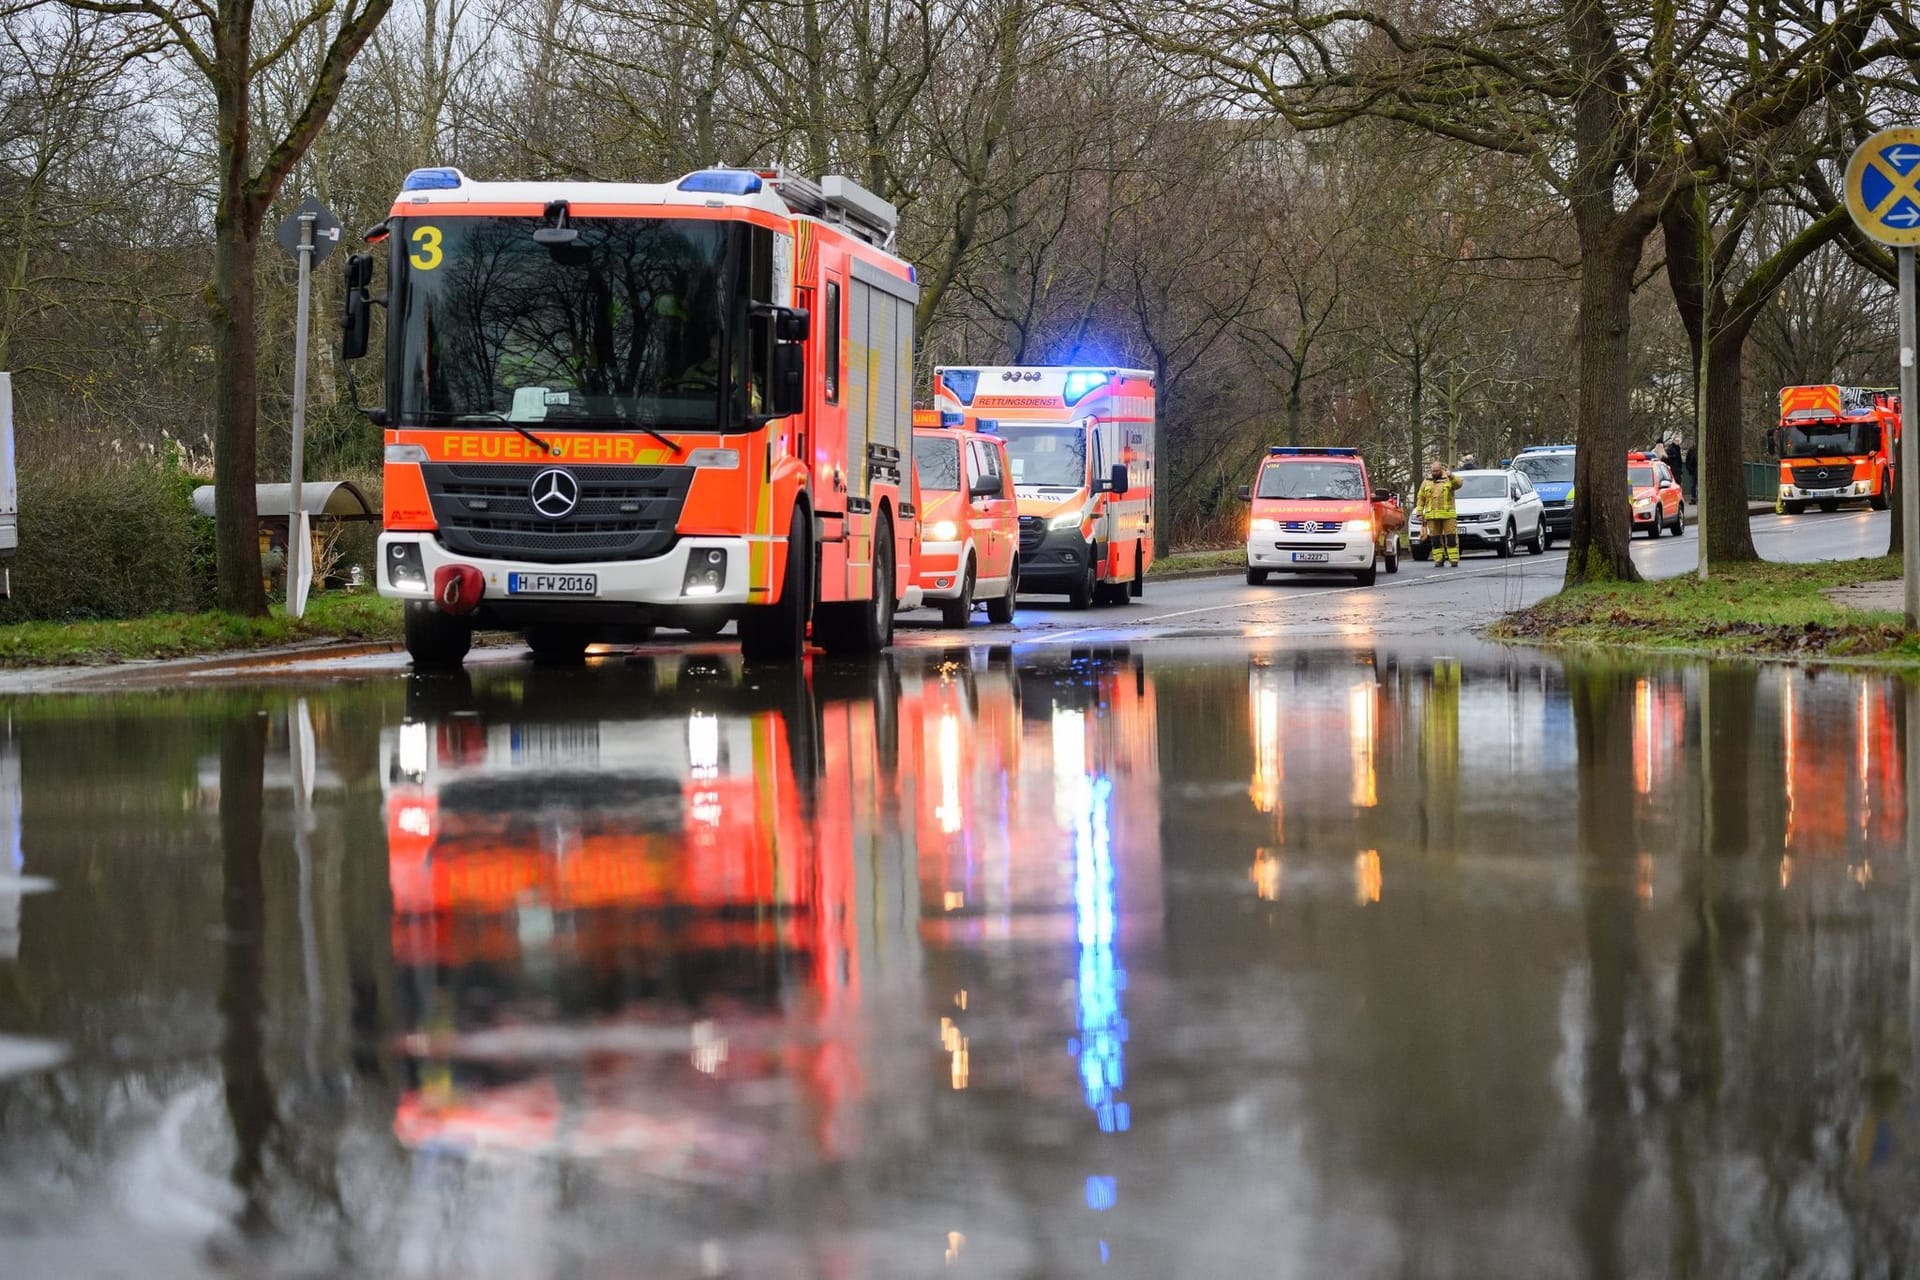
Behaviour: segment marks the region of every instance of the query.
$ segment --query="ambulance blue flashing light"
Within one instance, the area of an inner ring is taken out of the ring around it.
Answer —
[[[1065,405],[1072,406],[1092,391],[1106,384],[1109,380],[1109,375],[1103,370],[1075,369],[1066,374],[1063,391],[1063,398]]]
[[[706,170],[689,174],[678,183],[677,189],[682,192],[742,196],[757,194],[762,188],[762,179],[757,173],[743,170]]]
[[[1358,457],[1360,450],[1354,447],[1305,447],[1269,446],[1268,452],[1270,456],[1323,456]]]
[[[1000,426],[998,419],[975,419],[975,430],[984,434],[998,434]]]
[[[403,191],[441,190],[456,189],[462,186],[463,176],[458,169],[450,167],[418,168],[409,173],[403,183]]]
[[[964,422],[964,414],[955,411],[943,410],[940,414],[940,424],[943,429],[952,429],[961,427]]]
[[[963,405],[971,405],[976,394],[980,375],[978,369],[964,369],[950,368],[943,371],[943,383]]]

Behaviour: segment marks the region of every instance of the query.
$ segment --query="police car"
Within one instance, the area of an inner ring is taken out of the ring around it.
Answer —
[[[1528,479],[1541,502],[1545,518],[1546,537],[1550,546],[1553,539],[1569,538],[1573,519],[1575,446],[1571,444],[1547,444],[1527,447],[1514,456],[1509,465]]]

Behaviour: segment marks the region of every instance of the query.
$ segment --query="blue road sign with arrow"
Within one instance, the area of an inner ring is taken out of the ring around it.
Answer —
[[[1847,170],[1846,197],[1850,213],[1862,231],[1885,244],[1908,248],[1920,244],[1920,128],[1893,128],[1876,133],[1854,153]]]

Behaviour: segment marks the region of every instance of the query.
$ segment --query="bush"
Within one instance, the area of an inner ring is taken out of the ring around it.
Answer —
[[[134,617],[162,611],[190,611],[210,606],[213,596],[213,521],[194,515],[189,498],[196,481],[168,460],[103,457],[99,452],[22,460],[18,477],[19,545],[13,565],[13,599],[0,604],[0,622]]]

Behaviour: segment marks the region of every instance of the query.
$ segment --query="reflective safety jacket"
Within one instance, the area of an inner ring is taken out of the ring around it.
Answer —
[[[1426,480],[1419,488],[1416,499],[1416,509],[1424,519],[1452,519],[1456,517],[1454,493],[1462,484],[1460,477],[1451,474],[1441,480]]]

